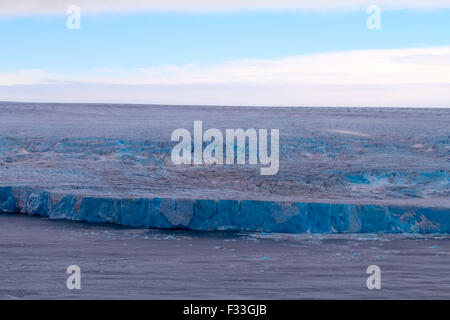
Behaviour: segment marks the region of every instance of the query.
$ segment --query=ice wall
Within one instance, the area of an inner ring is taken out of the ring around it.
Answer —
[[[52,219],[63,219],[93,222],[104,222],[127,226],[147,228],[199,230],[206,231],[228,230],[303,233],[378,232],[394,233],[450,233],[450,211],[446,208],[393,206],[317,203],[298,203],[288,202],[237,200],[199,200],[160,198],[122,199],[85,197],[68,194],[63,196],[32,188],[18,187],[0,187],[0,211],[11,213],[24,213],[48,217]]]

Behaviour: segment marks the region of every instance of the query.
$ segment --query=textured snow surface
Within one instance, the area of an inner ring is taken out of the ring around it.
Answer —
[[[197,230],[236,230],[314,233],[349,232],[450,232],[450,149],[450,109],[370,109],[193,107],[55,104],[0,103],[0,211],[28,213],[52,218],[113,223],[137,227],[182,228]],[[260,176],[258,167],[249,165],[221,166],[173,166],[170,159],[170,150],[175,143],[170,141],[172,130],[179,128],[192,129],[194,120],[202,120],[204,128],[280,129],[280,172],[274,176]]]

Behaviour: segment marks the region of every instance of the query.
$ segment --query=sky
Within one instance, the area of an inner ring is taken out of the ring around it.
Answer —
[[[0,7],[0,101],[149,103],[158,104],[243,105],[268,106],[335,106],[450,107],[450,0],[371,1],[359,0],[330,1],[276,0],[187,0],[143,1],[73,0],[69,2],[46,0],[2,0]],[[372,21],[374,11],[367,12],[367,8],[375,4],[380,10],[379,28],[368,28],[366,20]],[[67,10],[72,4],[81,10],[78,20],[75,11]]]

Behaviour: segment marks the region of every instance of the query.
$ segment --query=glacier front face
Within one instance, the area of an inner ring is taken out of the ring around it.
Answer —
[[[44,216],[54,219],[64,219],[93,222],[107,222],[127,226],[147,228],[200,230],[207,231],[254,231],[299,233],[374,232],[401,233],[407,232],[416,233],[450,233],[450,216],[448,208],[423,208],[419,207],[342,204],[277,202],[273,201],[238,200],[204,200],[160,198],[119,199],[76,196],[68,194],[61,197],[54,196],[48,192],[27,188],[0,187],[0,211],[14,213],[25,213]]]
[[[59,219],[112,223],[129,226],[149,228],[205,230],[237,230],[304,233],[365,232],[412,232],[417,233],[450,232],[450,147],[450,109],[373,109],[283,108],[187,107],[56,104],[0,103],[0,212],[25,213]],[[192,130],[193,120],[202,120],[206,128],[263,128],[280,130],[280,172],[274,176],[260,176],[258,167],[249,165],[199,166],[176,166],[171,163],[170,152],[174,143],[170,141],[171,132],[179,127]]]

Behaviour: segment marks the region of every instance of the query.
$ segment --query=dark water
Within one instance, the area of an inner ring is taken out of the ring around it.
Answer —
[[[50,220],[31,216],[0,214],[0,299],[7,299],[208,299],[300,299],[307,298],[346,299],[377,299],[384,298],[413,299],[450,298],[450,235],[377,235],[373,234],[325,235],[303,235],[250,233],[196,233],[181,231],[166,231],[135,229],[125,229],[114,226]],[[368,290],[366,286],[366,268],[373,263],[381,268],[381,290]],[[66,267],[74,264],[81,268],[81,290],[68,290],[66,286]]]

